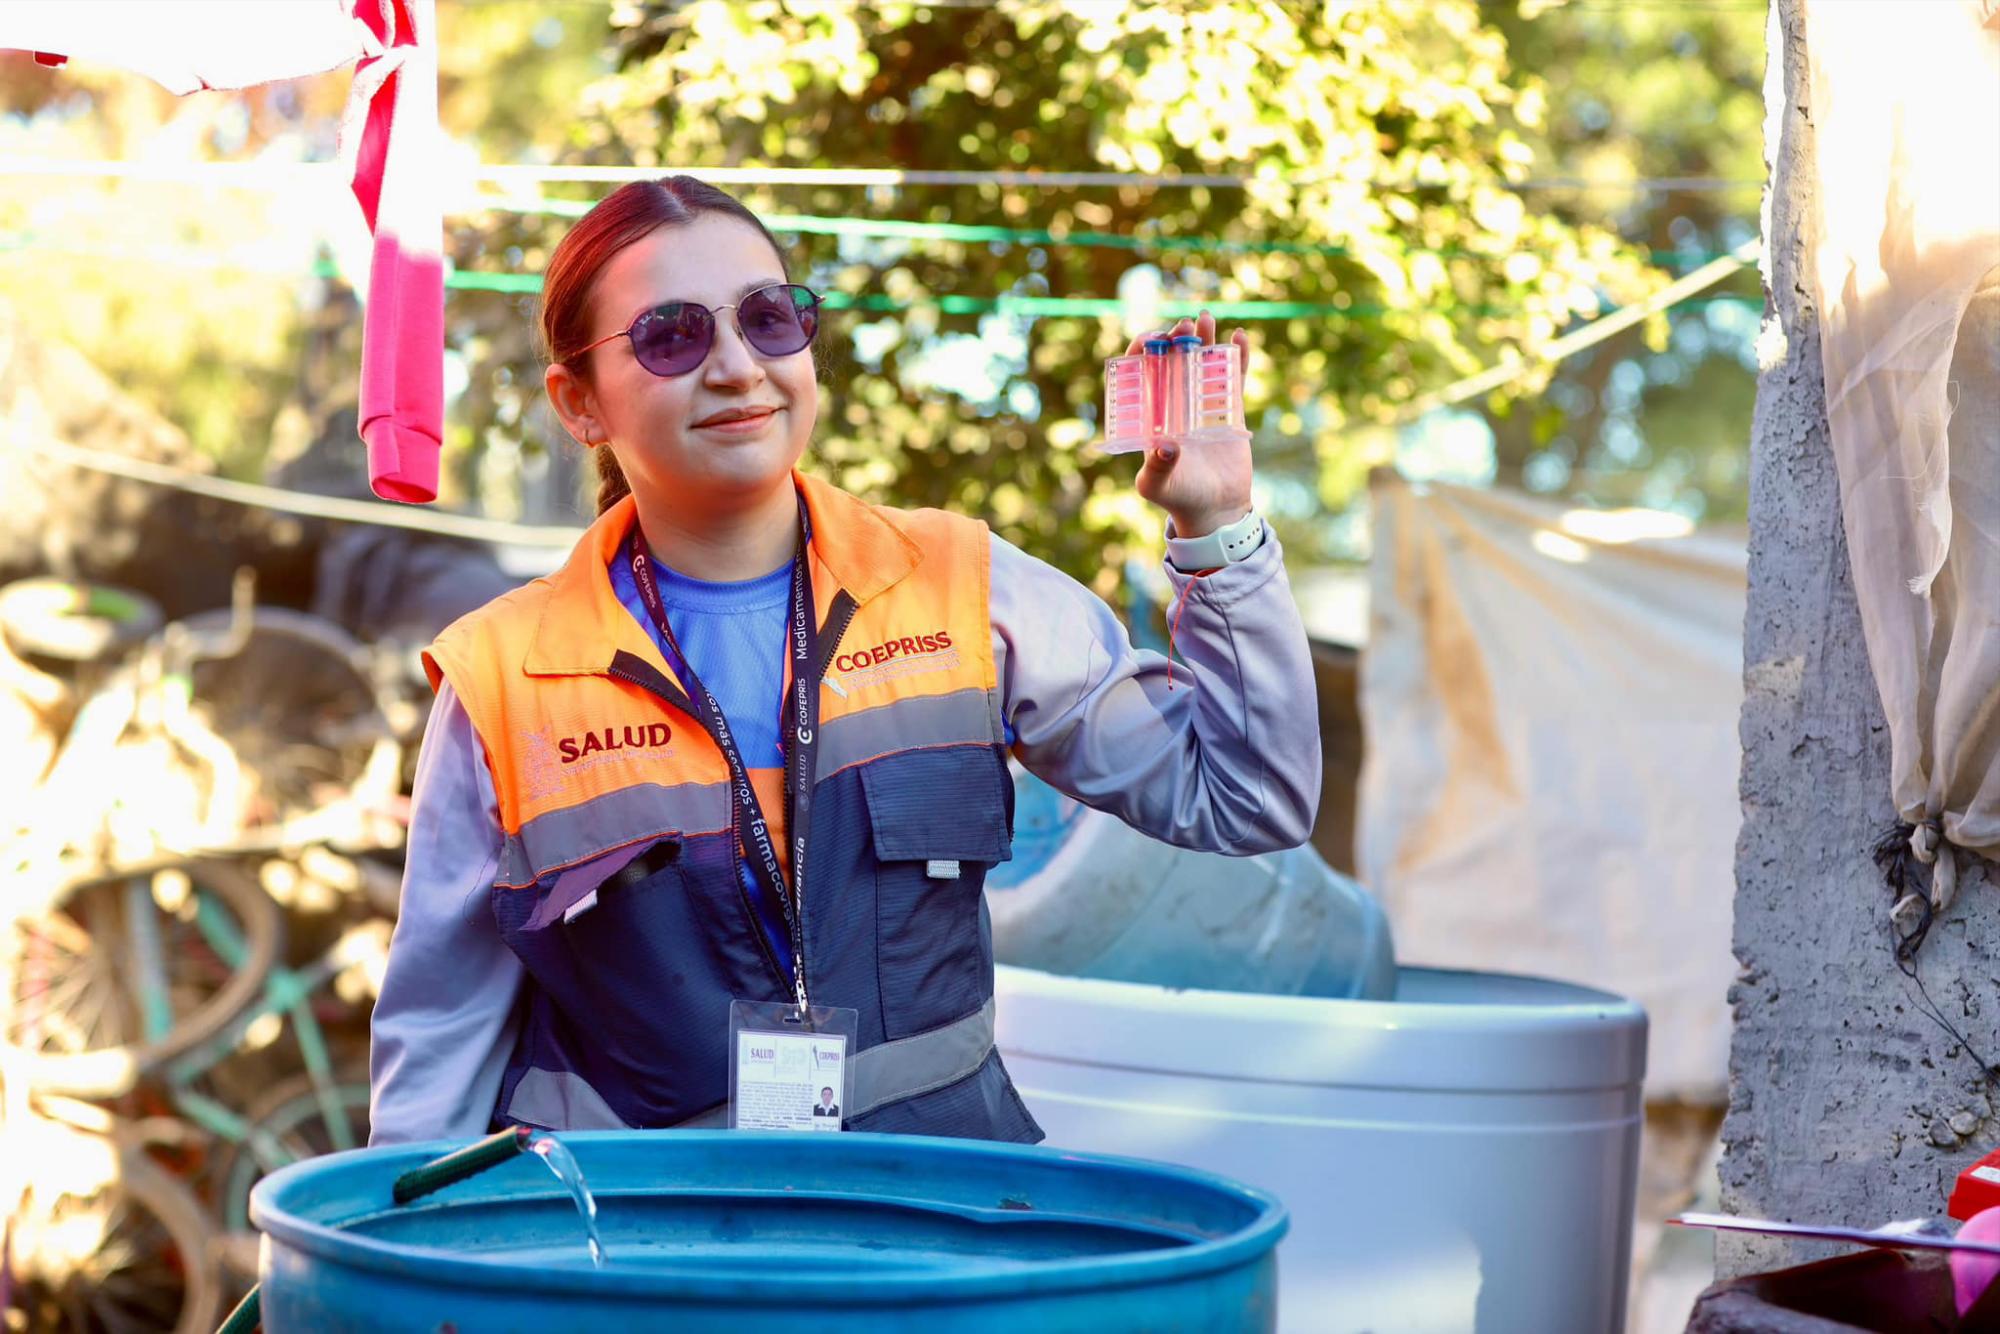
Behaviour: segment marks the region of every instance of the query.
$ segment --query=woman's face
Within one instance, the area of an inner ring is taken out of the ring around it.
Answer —
[[[669,506],[730,504],[758,497],[788,478],[810,439],[817,413],[817,385],[810,349],[774,359],[761,356],[745,342],[737,326],[735,303],[754,289],[787,281],[778,257],[765,237],[747,222],[725,215],[701,214],[689,223],[662,227],[618,253],[600,272],[590,295],[588,334],[593,341],[629,327],[638,315],[667,301],[687,301],[723,311],[715,322],[714,341],[703,364],[684,375],[659,378],[638,363],[628,338],[616,338],[586,355],[587,380],[558,365],[549,371],[550,396],[579,440],[611,446],[634,492]],[[721,420],[747,410],[762,414],[724,427]]]

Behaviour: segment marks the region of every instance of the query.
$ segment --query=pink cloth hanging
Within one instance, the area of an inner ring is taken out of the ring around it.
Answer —
[[[386,49],[382,55],[357,62],[347,114],[350,133],[356,128],[353,191],[375,236],[365,317],[358,430],[366,446],[371,488],[384,499],[426,504],[436,498],[443,419],[443,298],[442,203],[439,191],[440,139],[437,118],[437,55],[433,0],[362,0],[357,14]]]

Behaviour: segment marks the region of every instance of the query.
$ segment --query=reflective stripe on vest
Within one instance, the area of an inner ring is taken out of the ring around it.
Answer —
[[[976,1012],[939,1028],[881,1044],[856,1053],[851,1061],[850,1121],[889,1104],[949,1085],[977,1073],[995,1046],[994,1002],[990,999]],[[505,1114],[508,1120],[558,1130],[635,1129],[620,1119],[590,1084],[577,1074],[530,1068],[518,1082]],[[728,1126],[727,1104],[720,1104],[677,1123],[672,1129],[721,1128]]]

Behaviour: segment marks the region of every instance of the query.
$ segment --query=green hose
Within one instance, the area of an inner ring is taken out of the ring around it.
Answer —
[[[396,1204],[402,1205],[509,1160],[526,1149],[531,1132],[527,1126],[518,1126],[493,1134],[471,1145],[404,1173],[394,1181],[393,1196]]]
[[[216,1334],[252,1334],[261,1327],[261,1304],[260,1287],[254,1284],[247,1294],[229,1314],[218,1329]]]
[[[528,1127],[518,1126],[493,1134],[473,1144],[405,1172],[394,1181],[392,1192],[395,1204],[402,1205],[512,1159],[527,1148],[531,1132]],[[261,1288],[255,1285],[219,1327],[216,1334],[250,1334],[261,1327]]]

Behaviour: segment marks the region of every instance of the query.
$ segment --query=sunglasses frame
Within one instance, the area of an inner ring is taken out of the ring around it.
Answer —
[[[794,355],[809,348],[818,335],[817,317],[804,344],[792,353],[770,354],[759,349],[742,328],[740,320],[740,305],[761,294],[779,288],[803,290],[812,300],[808,307],[793,306],[795,313],[813,312],[816,317],[821,305],[821,295],[802,283],[783,282],[764,286],[747,293],[736,302],[713,308],[690,301],[663,302],[640,313],[627,328],[614,332],[578,350],[569,360],[582,357],[597,348],[622,337],[631,340],[636,329],[641,322],[670,306],[699,309],[707,314],[710,321],[707,346],[703,350],[701,358],[685,371],[666,373],[655,371],[637,356],[636,343],[632,343],[634,357],[644,369],[660,378],[677,378],[698,369],[713,351],[721,314],[732,311],[739,336],[756,355],[766,359]]]

